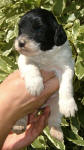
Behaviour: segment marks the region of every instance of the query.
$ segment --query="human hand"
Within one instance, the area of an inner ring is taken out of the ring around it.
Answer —
[[[25,87],[25,83],[23,79],[21,78],[20,73],[18,70],[8,76],[0,85],[0,148],[1,148],[3,143],[5,140],[5,139],[11,130],[11,129],[18,119],[22,118],[28,114],[33,112],[46,102],[47,99],[57,90],[59,86],[58,81],[54,74],[50,72],[47,72],[41,71],[43,79],[44,79],[44,89],[40,95],[41,96],[32,96],[30,95]]]
[[[50,111],[48,107],[47,106],[44,110],[44,111],[41,115],[37,116],[35,116],[36,114],[36,112],[32,113],[34,114],[31,114],[29,118],[30,118],[29,123],[27,126],[27,127],[24,133],[22,133],[18,135],[14,133],[8,135],[3,145],[2,150],[8,150],[6,149],[11,150],[17,150],[29,145],[39,136],[47,124],[49,113]]]
[[[2,102],[6,103],[2,105],[8,105],[5,107],[9,107],[9,110],[11,106],[11,115],[12,115],[11,117],[13,120],[15,122],[26,115],[30,113],[31,113],[38,108],[43,104],[44,104],[49,97],[58,89],[58,81],[53,72],[49,72],[41,71],[44,81],[44,85],[45,87],[43,91],[40,95],[41,96],[32,96],[27,92],[29,91],[25,88],[25,84],[23,79],[21,78],[20,73],[18,70],[8,76],[5,81],[1,84],[0,88],[0,92],[1,92],[3,97],[2,98],[4,97],[4,101]]]

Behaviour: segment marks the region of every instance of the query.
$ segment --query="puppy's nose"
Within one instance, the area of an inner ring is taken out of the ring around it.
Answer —
[[[25,41],[19,41],[19,47],[21,47],[21,48],[25,46]]]

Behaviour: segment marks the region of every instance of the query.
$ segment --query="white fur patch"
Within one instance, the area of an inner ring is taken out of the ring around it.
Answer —
[[[24,77],[26,88],[27,88],[29,93],[34,96],[36,95],[40,95],[40,94],[44,87],[43,82],[43,77],[42,79],[41,74],[39,70],[35,65],[29,64],[30,65],[25,65],[22,69],[21,71],[22,75],[23,79]]]
[[[42,78],[40,73],[37,67],[33,65],[29,65],[25,68],[26,70],[24,76],[26,87],[28,90],[29,93],[30,91],[30,94],[34,96],[35,95],[40,95],[40,94],[44,87],[43,82],[43,78]]]
[[[59,100],[59,106],[60,112],[64,115],[66,116],[64,117],[75,116],[75,111],[77,111],[77,106],[75,102],[73,97],[69,98],[70,99],[66,98],[68,99],[63,99]]]

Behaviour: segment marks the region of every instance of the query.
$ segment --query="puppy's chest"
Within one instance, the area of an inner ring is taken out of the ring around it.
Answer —
[[[39,67],[39,69],[43,69],[48,71],[52,71],[59,72],[61,71],[60,66],[59,60],[62,58],[60,56],[56,56],[56,54],[52,53],[54,54],[49,54],[37,56],[32,57],[31,60],[32,63]]]

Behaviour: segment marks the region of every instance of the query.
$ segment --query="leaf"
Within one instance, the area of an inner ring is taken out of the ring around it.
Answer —
[[[63,116],[61,125],[64,126],[69,126],[69,124]]]
[[[11,70],[10,73],[14,70],[15,70],[19,67],[17,65],[11,58],[7,57],[6,57],[2,55],[1,58],[2,58],[5,63],[6,61],[6,67],[8,65]]]
[[[51,136],[49,132],[49,128],[47,126],[46,129],[43,131],[44,133],[53,145],[55,147],[62,150],[66,150],[65,149],[64,143],[59,141],[52,137]]]
[[[44,137],[42,135],[40,136],[32,143],[32,147],[37,149],[41,149],[46,150],[46,143]]]
[[[2,55],[4,56],[8,56],[12,51],[12,48],[8,49],[10,50],[6,50],[5,53],[4,51]]]
[[[84,96],[81,102],[83,105],[84,107]]]
[[[67,131],[66,128],[63,129],[65,135],[68,140],[75,144],[79,146],[84,146],[84,141],[82,137],[80,137],[76,132],[76,134],[72,132],[72,131],[67,128]]]
[[[70,123],[72,131],[76,134],[78,134],[79,128],[80,130],[80,125],[77,117],[73,117],[70,119]]]
[[[14,31],[13,30],[9,30],[7,35],[6,40],[7,43],[12,39],[14,38]]]
[[[7,73],[1,70],[0,71],[0,82],[1,82],[9,75]]]
[[[65,8],[66,4],[66,0],[55,0],[55,3],[53,7],[53,11],[56,16],[60,16]]]
[[[74,81],[74,92],[77,92],[80,88],[80,81],[78,80],[76,81]]]
[[[70,26],[71,28],[73,24],[74,23],[70,22],[68,23],[63,27],[66,29],[70,28]],[[68,31],[67,30],[67,32],[68,32]]]
[[[84,44],[80,43],[79,40],[81,40],[81,36],[80,39],[78,38],[77,37],[78,41],[76,45],[76,50],[78,54],[77,59],[77,63],[79,60],[78,56],[82,57],[81,58],[81,61],[84,60]]]
[[[18,24],[16,24],[14,30],[14,34],[16,38],[18,35]]]
[[[67,20],[67,22],[73,22],[76,18],[74,13],[73,13],[71,14],[70,14]]]
[[[76,40],[78,35],[79,35],[80,20],[78,19],[76,20],[75,21],[72,28],[72,32],[74,40]]]
[[[1,70],[6,73],[8,74],[12,72],[12,70],[10,66],[7,62],[8,61],[3,60],[0,56],[0,70]]]
[[[42,0],[36,0],[36,4],[35,2],[36,7],[40,7],[41,1]]]
[[[80,10],[80,13],[83,18],[84,15],[84,8]]]
[[[80,25],[79,31],[80,33],[84,33],[84,25],[82,25],[81,27]]]
[[[79,112],[78,110],[78,114],[79,120],[80,122],[82,127],[84,128],[84,110],[83,106],[80,110]]]
[[[0,25],[2,25],[6,18],[4,17],[0,19]]]
[[[84,77],[84,62],[82,61],[78,62],[77,62],[75,66],[75,73],[79,80],[83,79]]]

